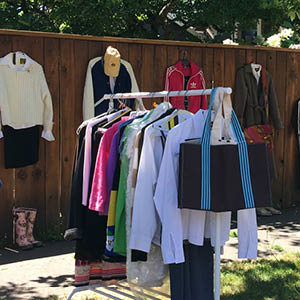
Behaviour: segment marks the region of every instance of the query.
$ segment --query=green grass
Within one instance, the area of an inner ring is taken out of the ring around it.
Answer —
[[[280,258],[274,257],[270,259],[261,259],[253,262],[239,262],[229,263],[223,266],[221,272],[222,296],[222,300],[243,300],[247,299],[260,300],[300,300],[300,252],[298,253],[281,255]]]
[[[271,249],[273,249],[279,252],[284,252],[285,251],[284,248],[279,245],[275,245],[277,244],[273,245],[272,244]]]

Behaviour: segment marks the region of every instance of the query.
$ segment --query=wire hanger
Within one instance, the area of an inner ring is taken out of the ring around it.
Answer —
[[[180,58],[181,63],[184,68],[190,68],[190,63],[188,59],[188,54],[187,50],[183,50],[181,54],[181,60]]]

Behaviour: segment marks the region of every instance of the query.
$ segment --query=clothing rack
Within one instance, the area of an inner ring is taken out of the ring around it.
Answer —
[[[201,90],[193,90],[171,91],[150,92],[128,93],[105,94],[102,99],[111,99],[109,100],[115,99],[150,98],[157,98],[177,96],[183,96],[210,95],[214,89],[203,89]],[[221,213],[216,213],[216,237],[214,261],[214,300],[220,300],[220,268],[221,246],[220,240],[221,232]],[[109,290],[113,291],[113,288],[106,287],[100,283],[99,284],[89,285],[75,288],[68,296],[67,300],[71,300],[72,296],[76,293],[80,291],[86,290],[90,290],[102,295],[109,297],[109,295],[103,291],[96,290],[96,287],[104,287]],[[228,94],[232,94],[232,90],[229,86],[228,88],[222,87],[223,91]],[[111,295],[110,298],[113,299],[119,299]]]
[[[140,98],[158,98],[162,97],[183,96],[187,96],[206,95],[210,95],[212,91],[212,89],[202,89],[200,90],[193,90],[171,91],[149,92],[127,93],[105,94],[102,99],[104,100],[107,99],[121,99]],[[232,94],[232,90],[229,86],[229,88],[223,88],[224,92],[228,94]]]

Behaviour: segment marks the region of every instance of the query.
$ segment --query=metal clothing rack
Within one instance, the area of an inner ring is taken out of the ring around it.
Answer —
[[[193,90],[171,91],[149,92],[127,93],[105,94],[101,100],[109,99],[111,100],[114,99],[151,98],[157,98],[177,96],[189,96],[210,95],[213,90],[211,89],[202,89],[198,90]],[[221,213],[216,213],[216,241],[215,245],[214,266],[214,300],[220,300],[220,268],[221,246],[220,240],[221,236]],[[104,295],[112,299],[121,299],[111,295],[110,295],[102,290],[98,290],[97,288],[102,288],[107,289],[112,292],[123,294],[117,288],[121,286],[116,283],[115,287],[108,287],[100,283],[98,284],[88,285],[80,287],[74,288],[66,300],[71,300],[72,296],[76,293],[85,290],[90,290],[101,295]],[[222,87],[223,91],[228,94],[232,94],[232,90],[229,86],[228,88]],[[141,293],[140,294],[151,299],[158,299],[154,297]],[[134,297],[127,295],[128,298],[134,299]]]

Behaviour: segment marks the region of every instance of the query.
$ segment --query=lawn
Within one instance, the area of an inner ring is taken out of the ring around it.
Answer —
[[[222,294],[221,300],[246,300],[300,300],[300,252],[296,253],[289,253],[279,256],[266,259],[262,259],[252,262],[236,262],[223,265],[221,274]]]

